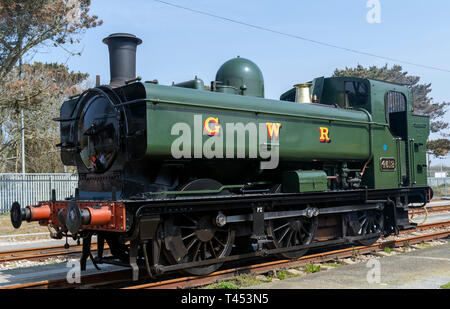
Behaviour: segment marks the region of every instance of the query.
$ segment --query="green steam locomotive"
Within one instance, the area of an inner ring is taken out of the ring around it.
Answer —
[[[199,78],[169,86],[158,84],[157,80],[142,82],[136,75],[136,48],[142,41],[133,35],[120,33],[104,38],[110,53],[111,83],[88,90],[63,102],[59,119],[61,131],[61,159],[65,165],[78,167],[79,183],[74,195],[62,201],[56,200],[54,191],[51,200],[23,208],[15,202],[11,210],[12,223],[17,229],[24,221],[37,221],[52,228],[51,236],[55,238],[70,237],[83,239],[82,269],[86,266],[92,236],[96,235],[99,246],[94,263],[112,263],[131,266],[135,280],[140,266],[145,267],[151,277],[167,272],[181,271],[200,276],[215,271],[224,262],[272,254],[287,258],[299,258],[310,248],[351,243],[371,244],[380,237],[415,227],[408,219],[408,208],[423,206],[432,199],[432,191],[427,185],[426,144],[429,133],[429,117],[413,114],[410,91],[407,87],[380,81],[350,77],[328,78],[320,77],[306,83],[298,84],[275,100],[264,99],[264,80],[260,69],[250,60],[238,57],[224,63],[209,87]],[[104,257],[103,246],[106,241],[113,256]]]

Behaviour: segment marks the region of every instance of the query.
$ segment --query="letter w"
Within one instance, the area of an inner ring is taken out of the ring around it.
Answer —
[[[270,139],[276,138],[274,139],[279,139],[279,130],[281,126],[281,123],[266,123],[266,125]]]

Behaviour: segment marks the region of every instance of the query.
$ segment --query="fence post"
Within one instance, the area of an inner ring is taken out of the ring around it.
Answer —
[[[447,177],[445,177],[444,180],[444,185],[445,191],[444,189],[445,195],[446,197],[447,195]]]
[[[50,188],[49,192],[50,196],[49,199],[51,199],[51,194],[52,190],[54,187],[54,175],[50,175],[50,186],[49,190]]]

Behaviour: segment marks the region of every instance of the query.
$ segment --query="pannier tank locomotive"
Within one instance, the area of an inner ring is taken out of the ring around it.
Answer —
[[[408,208],[424,206],[432,197],[433,192],[427,185],[426,144],[429,133],[429,118],[413,112],[410,90],[405,86],[367,79],[348,77],[320,77],[296,85],[277,100],[265,99],[263,73],[252,61],[239,57],[227,61],[220,67],[213,82],[208,86],[199,78],[170,85],[160,85],[157,80],[142,82],[136,75],[136,50],[142,40],[131,34],[115,33],[102,40],[109,47],[111,80],[109,85],[99,85],[65,101],[59,112],[61,161],[68,166],[76,166],[79,175],[78,186],[72,196],[59,201],[53,189],[48,200],[24,207],[15,202],[10,209],[13,227],[20,228],[22,221],[36,221],[50,228],[52,238],[71,237],[84,240],[81,266],[84,270],[89,256],[95,264],[108,263],[130,266],[135,280],[141,267],[151,278],[167,272],[181,272],[203,276],[216,270],[225,262],[258,256],[274,255],[290,259],[298,258],[311,248],[352,243],[372,244],[382,235],[396,234],[401,229],[415,228],[408,218]],[[93,257],[90,246],[94,234],[98,242],[97,257]],[[104,254],[105,241],[109,245],[110,257]]]

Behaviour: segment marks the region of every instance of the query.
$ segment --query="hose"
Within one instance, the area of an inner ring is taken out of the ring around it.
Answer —
[[[415,215],[415,208],[412,208],[412,213],[410,217],[409,218],[410,221],[417,224],[423,224],[427,221],[428,217],[428,213],[427,206],[424,206],[423,208],[425,212],[425,217],[421,223],[415,222],[413,219]]]

